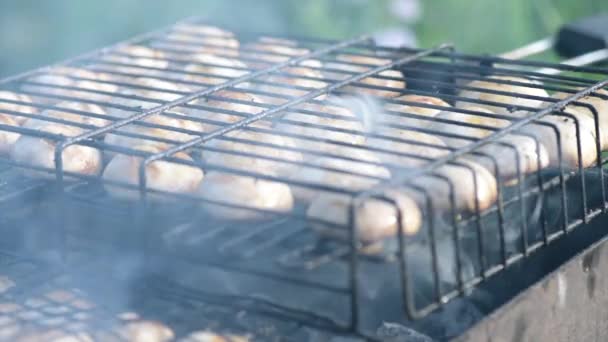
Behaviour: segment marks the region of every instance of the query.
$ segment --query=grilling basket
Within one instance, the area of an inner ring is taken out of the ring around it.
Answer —
[[[192,19],[63,62],[0,80],[0,227],[2,234],[0,261],[0,339],[50,340],[70,337],[76,340],[196,341],[301,340],[329,341],[343,335],[350,338],[394,341],[485,340],[490,336],[519,340],[567,339],[576,330],[582,340],[605,337],[605,317],[601,246],[605,232],[606,193],[603,151],[608,150],[608,70],[590,65],[607,59],[606,38],[608,16],[596,16],[563,27],[558,34],[499,56],[463,54],[447,43],[430,49],[380,47],[368,36],[343,41],[235,33]],[[554,49],[566,60],[559,63],[534,61],[527,58]],[[574,318],[568,308],[594,311],[593,318]],[[545,324],[545,315],[554,315],[556,324]]]

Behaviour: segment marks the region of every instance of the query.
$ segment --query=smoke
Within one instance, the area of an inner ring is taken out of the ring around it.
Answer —
[[[367,133],[372,133],[377,130],[380,116],[384,112],[383,105],[377,98],[366,94],[358,94],[356,95],[348,95],[332,98],[332,102],[339,106],[347,109],[356,115],[363,124],[364,130]]]
[[[373,35],[374,40],[377,44],[381,46],[394,47],[416,47],[418,44],[415,34],[412,31],[395,27],[397,28],[389,28],[378,32]]]
[[[112,299],[128,307],[134,293],[129,284],[148,272],[160,273],[191,288],[221,295],[257,298],[307,311],[322,312],[336,320],[343,320],[350,315],[347,296],[342,296],[327,290],[311,288],[297,281],[316,281],[344,287],[346,280],[347,271],[345,263],[337,263],[308,273],[276,269],[274,258],[262,257],[233,264],[263,272],[296,277],[293,284],[258,275],[232,272],[212,267],[194,267],[190,264],[178,263],[172,259],[155,258],[154,269],[149,268],[140,252],[145,239],[157,232],[153,225],[143,227],[146,231],[136,231],[139,227],[131,222],[109,222],[103,216],[113,216],[111,212],[95,213],[73,210],[54,212],[57,208],[52,205],[49,213],[36,212],[27,223],[36,229],[24,229],[24,249],[35,253],[51,263],[60,263],[60,252],[57,248],[56,222],[68,224],[94,240],[99,230],[103,230],[103,236],[114,238],[108,241],[110,245],[121,244],[123,248],[110,248],[106,253],[107,261],[115,266],[112,271],[121,282],[111,294]],[[156,9],[157,13],[142,13],[140,22],[133,22],[131,16],[147,6],[137,6],[136,2],[131,1],[124,5],[114,2],[107,6],[128,11],[113,11],[112,23],[128,22],[133,24],[131,31],[145,31],[183,16],[195,13],[197,8],[216,23],[244,30],[290,33],[295,31],[291,23],[295,12],[303,12],[305,16],[324,8],[322,4],[313,5],[300,2],[260,1],[253,5],[244,3],[223,5],[220,1],[211,5],[189,2]],[[360,275],[363,317],[367,320],[363,324],[374,330],[385,318],[393,321],[403,321],[401,294],[402,284],[392,263],[387,267],[365,262]],[[166,231],[162,239],[169,249],[180,250],[201,263],[212,263],[210,250],[218,247],[202,241],[200,236],[210,226],[210,222],[200,222],[199,226],[177,225]],[[434,302],[432,260],[428,242],[412,242],[407,259],[417,304]],[[304,26],[299,30],[318,36],[351,36],[362,30],[379,32],[376,37],[379,43],[385,45],[416,45],[415,37],[407,30],[391,28],[382,30],[345,25],[340,32],[326,32],[327,26],[318,23],[324,19],[303,23],[301,18],[293,21]],[[336,104],[348,108],[358,116],[366,134],[376,133],[381,126],[384,109],[383,104],[369,95],[339,97]],[[441,330],[443,335],[453,335],[479,319],[479,311],[470,301],[458,300],[455,305],[435,316],[437,324],[434,329]],[[457,277],[454,244],[448,237],[441,237],[437,239],[438,265],[441,290],[445,292],[454,289]],[[55,54],[69,53],[82,48],[99,47],[101,41],[129,36],[116,28],[85,44],[74,46],[62,45]],[[394,1],[394,9],[404,21],[414,21],[419,9],[416,1]],[[473,277],[477,270],[467,254],[461,256],[465,281]],[[360,21],[347,16],[345,11],[338,10],[328,15],[327,21],[336,20],[336,12],[354,26]],[[220,263],[230,263],[230,256],[215,256]],[[405,328],[400,334],[413,338],[417,335]],[[100,293],[100,300],[111,299],[108,293]],[[77,32],[82,23],[72,24],[72,30]],[[67,215],[62,220],[54,221],[57,215]],[[394,329],[383,324],[383,332]],[[29,197],[22,205],[32,206]],[[36,200],[48,204],[40,198]]]

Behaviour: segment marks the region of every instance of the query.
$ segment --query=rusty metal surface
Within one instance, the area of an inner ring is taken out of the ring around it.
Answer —
[[[543,341],[570,342],[599,342],[608,341],[608,247],[608,237],[604,236],[551,273],[493,313],[485,318],[454,341],[495,342]],[[604,215],[586,228],[595,230],[595,234],[608,229],[608,217]]]

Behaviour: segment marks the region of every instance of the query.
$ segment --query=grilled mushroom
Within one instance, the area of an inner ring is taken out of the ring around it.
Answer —
[[[27,105],[33,102],[31,98],[26,95],[8,91],[0,91],[0,116],[8,116],[19,125],[23,124],[29,118],[12,113],[8,113],[8,111],[21,113],[28,114],[36,114],[38,111],[36,107]],[[5,101],[14,101],[24,103],[22,104],[17,104],[10,102]]]
[[[203,179],[203,170],[192,166],[161,160],[153,162],[146,166],[146,188],[167,192],[180,193],[194,193]],[[103,178],[112,181],[125,183],[136,186],[139,185],[139,168],[143,158],[138,156],[117,154],[110,160],[103,173]],[[109,184],[105,184],[106,189],[110,195],[121,199],[134,200],[139,199],[139,192],[136,190],[117,185]],[[158,153],[164,151],[164,146],[158,145],[147,144],[135,146],[132,149],[150,153]],[[178,152],[173,155],[174,158],[190,161],[192,160],[188,155],[182,152]],[[149,197],[156,200],[167,200],[168,196],[157,196],[153,194]]]
[[[489,171],[476,162],[462,159],[458,161],[462,166],[445,164],[434,171],[448,180],[454,187],[454,192],[457,204],[457,209],[475,210],[475,197],[479,199],[480,210],[486,209],[493,204],[496,199],[496,180]],[[384,161],[406,169],[412,169],[423,165],[429,162],[429,158],[433,159],[446,155],[449,151],[437,136],[411,131],[385,129],[389,135],[393,134],[398,138],[414,141],[425,145],[411,144],[384,139],[370,139],[369,144],[375,147],[393,151],[395,153],[376,153]],[[440,210],[449,209],[449,185],[440,179],[429,176],[422,176],[412,180],[412,184],[422,186],[435,201],[435,208]],[[400,156],[399,152],[411,154],[411,156]],[[476,191],[474,185],[475,178],[478,186]]]
[[[105,126],[111,123],[111,121],[106,119],[101,118],[93,115],[105,115],[106,111],[97,105],[85,103],[69,101],[65,101],[55,105],[62,109],[50,109],[41,112],[40,116],[68,121],[75,124],[82,124],[100,127]],[[41,119],[37,119],[31,118],[25,122],[24,127],[35,127],[45,123],[51,122]],[[64,109],[78,111],[88,113],[86,114],[82,114],[61,110]]]
[[[312,59],[308,59],[303,61],[299,62],[297,66],[290,66],[270,74],[264,78],[264,83],[257,84],[256,89],[272,94],[279,94],[294,97],[303,96],[317,89],[325,88],[328,84],[324,80],[321,72],[322,64],[319,60]],[[300,47],[296,43],[289,40],[265,37],[261,37],[257,42],[247,44],[246,48],[250,57],[265,61],[261,63],[252,62],[248,63],[255,68],[260,68],[267,67],[273,64],[281,63],[293,58],[309,54],[310,50]],[[286,99],[270,95],[259,97],[267,103],[278,105],[287,101]],[[317,99],[323,99],[326,95],[321,95]]]
[[[289,162],[298,162],[302,160],[302,156],[299,152],[291,150],[296,144],[289,138],[269,133],[264,133],[253,131],[241,130],[231,132],[226,135],[226,139],[218,139],[212,140],[205,146],[209,149],[204,151],[203,156],[209,164],[272,176],[284,177],[299,167]],[[221,199],[233,204],[282,212],[291,210],[293,203],[293,198],[290,188],[286,184],[249,177],[219,172],[210,172],[201,187],[201,193],[204,198],[213,199]],[[204,205],[210,214],[219,218],[229,218],[232,214],[236,220],[254,219],[261,219],[266,216],[259,212],[223,207],[211,204]],[[248,152],[275,159],[270,160],[259,157],[240,156],[239,152]]]
[[[299,167],[292,162],[300,162],[303,158],[300,152],[292,150],[296,147],[295,142],[290,138],[279,135],[246,130],[240,130],[227,133],[223,138],[213,139],[205,145],[205,150],[202,157],[209,163],[237,169],[265,174],[269,172],[280,176],[284,176],[292,172]],[[254,157],[241,155],[239,152],[246,152],[259,155],[259,157]],[[264,159],[266,157],[273,159]]]
[[[117,91],[118,86],[109,82],[113,79],[108,74],[97,72],[96,71],[83,68],[76,67],[58,66],[50,70],[53,74],[73,77],[73,83],[76,87],[85,89],[112,93]]]
[[[174,26],[171,32],[167,34],[165,39],[171,43],[186,44],[192,52],[198,51],[199,52],[238,55],[239,42],[232,32],[212,26],[190,23],[181,23]]]
[[[34,166],[46,168],[51,170],[55,168],[54,155],[57,142],[53,140],[34,136],[22,135],[14,144],[10,152],[11,158],[17,162]],[[79,145],[71,145],[64,150],[62,155],[63,165],[63,170],[67,172],[89,175],[94,175],[99,173],[102,167],[102,159],[101,152],[97,149],[91,147]],[[43,123],[38,126],[30,127],[44,132],[69,137],[77,136],[85,131],[75,127],[51,123]],[[46,177],[53,176],[48,174],[34,171],[27,171],[29,175]]]
[[[19,133],[13,132],[0,128],[0,155],[8,155],[11,149],[15,142],[19,139],[20,135]],[[15,121],[12,116],[0,114],[0,124],[6,125],[8,126],[19,127],[19,123]]]
[[[30,82],[36,82],[37,84],[31,83],[27,83],[22,86],[24,90],[40,92],[46,94],[80,99],[84,100],[107,101],[111,98],[111,93],[115,93],[118,89],[117,85],[108,82],[114,78],[106,74],[83,68],[77,67],[59,66],[51,69],[48,72],[30,77],[26,80]],[[53,103],[67,100],[66,99],[41,97],[40,101],[47,103]],[[67,89],[56,86],[72,87],[78,89]]]
[[[579,161],[576,126],[574,120],[568,117],[554,116],[547,116],[539,120],[542,123],[531,123],[523,127],[521,131],[535,137],[546,149],[549,156],[549,166],[554,167],[559,167],[559,157],[561,152],[563,160],[563,164],[566,169],[575,169],[580,165],[583,167],[591,166],[597,159],[597,152],[595,130],[592,130],[593,124],[593,120],[588,115],[575,115],[579,123],[581,151],[580,161]],[[559,148],[557,136],[559,133],[561,148]]]
[[[204,83],[204,85],[214,85],[223,83],[231,79],[240,77],[249,73],[246,65],[238,60],[221,57],[206,53],[202,53],[191,56],[191,60],[195,62],[187,65],[186,65],[184,69],[188,73],[184,78],[189,81]]]
[[[115,134],[116,130],[106,135],[105,139],[105,143],[112,145],[126,147],[148,144],[159,146],[171,143],[181,143],[195,138],[204,131],[199,122],[190,120],[186,117],[183,119],[162,113],[151,115],[140,121],[149,124],[167,127],[151,127],[143,125],[132,124],[120,128],[116,131],[140,135],[140,137],[134,137]],[[191,131],[191,133],[183,132],[184,131]]]
[[[173,340],[175,335],[171,328],[159,322],[151,321],[139,321],[135,322],[129,322],[122,328],[121,334],[126,341],[139,342],[163,342]]]
[[[443,110],[448,110],[451,106],[440,98],[416,95],[405,95],[394,98],[394,100],[413,102],[429,105],[444,107],[445,108],[439,109],[421,107],[414,105],[410,105],[390,103],[385,104],[384,109],[392,111],[418,115],[426,117],[434,117]],[[420,120],[412,118],[401,117],[393,115],[387,115],[387,121],[389,122],[401,124],[410,125],[421,127],[428,125],[428,121]]]
[[[33,76],[27,78],[26,83],[21,86],[22,90],[31,91],[43,94],[41,97],[47,102],[57,102],[62,100],[60,99],[46,99],[46,95],[69,96],[74,93],[72,90],[61,88],[62,87],[70,87],[75,86],[75,80],[66,75],[51,73],[45,73]]]
[[[474,213],[477,209],[476,202],[478,202],[480,211],[488,209],[496,201],[497,195],[497,183],[495,177],[484,167],[478,163],[467,159],[460,158],[455,160],[454,163],[443,165],[434,170],[435,175],[441,176],[438,177],[428,174],[417,177],[411,180],[412,184],[423,188],[433,201],[434,209],[439,210],[450,210],[450,185],[451,183],[455,201],[455,210],[466,210]]]
[[[482,165],[492,173],[494,173],[495,167],[495,162],[500,174],[501,178],[507,180],[508,183],[513,183],[516,179],[518,171],[523,175],[531,173],[549,166],[549,155],[544,145],[530,136],[526,135],[519,135],[516,133],[504,136],[500,138],[495,142],[489,143],[481,147],[476,151],[494,158],[490,158],[479,155],[471,155],[467,157]]]
[[[311,60],[302,62],[296,67],[292,67],[284,68],[281,75],[277,75],[273,74],[267,77],[265,81],[276,85],[269,85],[265,84],[257,87],[259,90],[274,94],[278,94],[287,95],[293,98],[304,96],[318,89],[322,89],[329,84],[324,81],[322,73],[316,69],[322,67],[320,62]],[[275,104],[281,104],[285,99],[278,99],[269,102]],[[320,100],[326,98],[326,95],[321,95],[315,98]]]
[[[382,89],[368,88],[360,86],[346,86],[343,90],[370,94],[371,95],[381,97],[395,97],[400,95],[402,90],[406,88],[406,84],[400,71],[394,70],[385,70],[374,76],[364,78],[358,82],[369,86],[387,88],[389,89]],[[336,56],[336,62],[328,63],[328,68],[339,69],[350,73],[345,75],[342,72],[339,77],[343,79],[352,76],[357,73],[361,73],[391,62],[391,60],[383,58],[359,55],[351,55],[344,54]]]
[[[278,97],[272,94],[286,95],[293,98],[303,96],[313,91],[326,87],[328,84],[324,80],[321,72],[322,64],[319,60],[312,59],[308,59],[298,63],[298,65],[286,67],[263,78],[264,83],[260,83],[255,86],[257,90],[268,93],[268,95],[260,94],[259,97],[266,103],[279,105],[289,100],[282,97]],[[299,46],[294,42],[290,40],[266,37],[261,37],[258,41],[247,44],[245,48],[248,54],[251,58],[260,60],[264,62],[248,62],[249,65],[255,68],[262,68],[287,61],[287,60],[308,54],[310,50]],[[321,95],[316,99],[322,99],[327,96]]]
[[[413,168],[418,167],[428,162],[429,158],[437,158],[447,154],[449,151],[444,143],[439,137],[432,135],[410,130],[403,130],[386,127],[381,127],[375,130],[377,134],[368,138],[368,145],[380,150],[376,151],[376,155],[385,162],[391,163],[395,166],[402,168]]]
[[[492,114],[494,113],[484,107],[468,106],[463,106],[462,109],[477,112],[482,114],[470,114],[453,111],[443,111],[436,115],[437,119],[441,119],[454,121],[454,123],[434,122],[428,127],[440,132],[457,134],[471,139],[463,139],[445,136],[441,137],[448,146],[456,148],[465,146],[477,140],[485,137],[489,135],[494,131],[492,128],[496,129],[508,126],[511,121],[495,118],[488,116],[481,116],[484,114]],[[488,129],[479,127],[472,127],[464,125],[468,124],[488,127]]]
[[[470,99],[495,102],[500,103],[505,105],[479,104],[461,100],[456,103],[456,107],[472,106],[483,107],[495,113],[508,113],[513,111],[509,109],[512,106],[521,106],[534,108],[538,108],[543,104],[543,100],[530,99],[518,97],[522,95],[541,97],[550,97],[542,87],[542,82],[519,77],[505,76],[491,76],[483,80],[477,80],[470,82],[467,86],[487,90],[514,93],[510,95],[489,93],[485,91],[471,90],[464,90],[458,95]],[[505,81],[523,83],[527,85],[515,85],[500,83]]]
[[[367,150],[356,148],[343,148],[334,156],[324,156],[310,161],[316,166],[304,166],[290,176],[290,180],[309,183],[319,186],[328,186],[355,191],[369,188],[383,180],[390,178],[390,171],[381,165],[378,158]],[[296,199],[306,202],[310,201],[320,192],[309,186],[300,186],[292,185],[292,190]]]
[[[286,95],[294,98],[303,96],[316,90],[326,87],[329,84],[325,82],[322,74],[319,70],[322,66],[321,62],[314,60],[308,60],[300,62],[298,66],[282,68],[281,74],[273,73],[264,79],[265,83],[255,87],[259,90],[272,94],[277,94]],[[274,104],[282,104],[286,99],[269,96],[264,96],[263,99],[267,102]],[[325,99],[326,95],[320,95],[316,99]]]
[[[311,226],[321,234],[332,237],[346,239],[348,233],[345,229],[341,229],[322,223],[322,221],[337,225],[347,226],[350,206],[355,204],[354,213],[354,222],[359,240],[367,244],[376,242],[397,235],[399,231],[398,216],[397,209],[401,211],[401,223],[404,234],[412,235],[418,232],[422,224],[422,213],[416,202],[402,189],[387,190],[383,195],[396,202],[397,208],[390,202],[376,198],[370,198],[358,203],[354,202],[350,196],[326,193],[321,194],[313,199],[307,211],[307,216],[311,219]]]
[[[329,144],[322,144],[323,140],[340,142],[352,145],[360,145],[365,142],[364,129],[363,125],[352,111],[342,106],[337,105],[333,99],[329,99],[327,105],[322,105],[315,103],[305,103],[294,107],[294,110],[289,111],[278,120],[276,126],[279,131],[297,134],[304,137],[298,140],[298,145],[316,150],[321,149],[328,151],[341,148],[341,145]],[[304,138],[309,136],[311,139]]]
[[[262,220],[273,216],[263,212],[245,209],[245,208],[271,211],[278,213],[285,213],[291,211],[293,207],[293,196],[288,185],[280,182],[270,181],[258,178],[212,171],[207,173],[205,178],[200,187],[199,192],[202,198],[214,201],[220,201],[229,205],[204,202],[203,207],[209,215],[218,219],[243,221],[252,220]],[[233,207],[228,205],[240,206]]]
[[[16,104],[2,101],[3,99],[28,103],[32,103],[32,100],[26,95],[5,91],[0,91],[0,123],[10,126],[22,126],[36,129],[51,122],[16,115],[8,112],[18,112],[26,114],[38,114],[37,108],[26,105]],[[97,118],[81,116],[76,114],[63,112],[56,110],[45,110],[40,115],[63,119],[79,123],[84,123],[98,125],[106,121]],[[20,136],[20,134],[6,130],[0,130],[0,154],[8,154],[12,146]],[[104,112],[100,107],[90,104],[74,102],[63,102],[56,105],[64,108],[90,112],[96,114],[104,114]]]
[[[476,151],[486,155],[484,156],[477,154],[466,156],[487,168],[493,174],[497,166],[501,177],[509,181],[515,180],[518,169],[523,175],[548,166],[548,155],[545,146],[539,143],[537,152],[537,145],[534,138],[515,133],[502,137],[495,142],[483,146]],[[456,148],[465,146],[492,133],[492,128],[501,128],[509,125],[511,121],[473,114],[468,114],[451,111],[445,111],[438,114],[436,118],[451,120],[457,122],[453,124],[449,123],[435,122],[429,127],[441,132],[455,133],[464,137],[458,138],[441,136],[447,145]],[[494,114],[485,107],[465,106],[462,109],[478,112],[484,114]],[[463,126],[462,123],[484,126],[489,128]],[[519,156],[519,163],[516,162]]]
[[[212,332],[206,331],[198,331],[190,333],[187,337],[179,341],[184,342],[246,342],[250,341],[249,337],[245,336],[231,335],[219,335]]]
[[[146,68],[155,69],[165,69],[169,66],[169,62],[166,59],[165,54],[161,51],[144,46],[138,45],[130,45],[120,47],[114,50],[114,52],[103,56],[101,58],[108,61],[126,65],[113,65],[110,67],[114,70],[122,72],[131,73],[135,70],[139,73],[145,73],[149,74],[157,72],[156,70],[146,70]]]
[[[147,108],[157,107],[163,103],[161,102],[170,102],[186,95],[190,90],[183,86],[174,83],[146,77],[140,77],[130,81],[136,86],[127,88],[121,90],[120,93],[124,95],[135,96],[142,98],[140,99],[136,99],[121,97],[114,100],[115,103],[127,106]],[[120,111],[114,109],[111,111],[120,113]]]
[[[195,105],[209,107],[209,110],[199,109],[185,111],[193,116],[208,121],[200,123],[204,131],[207,132],[220,128],[224,125],[231,124],[244,119],[248,116],[262,112],[266,108],[261,105],[262,101],[256,96],[243,91],[225,90],[220,90],[210,95],[195,101]],[[218,123],[216,124],[210,121],[214,121]]]
[[[263,67],[269,64],[275,64],[285,62],[291,58],[298,57],[311,53],[309,49],[299,46],[298,43],[287,39],[268,37],[260,37],[257,41],[249,43],[244,47],[250,57],[265,61],[260,65],[254,63],[250,63],[257,67]],[[312,66],[316,65],[320,66],[320,62],[313,59],[303,61],[303,64],[308,64]]]
[[[608,99],[595,96],[587,96],[575,101],[584,104],[592,106],[597,113],[600,136],[600,146],[602,150],[608,149]],[[595,136],[595,117],[593,113],[589,108],[574,104],[564,107],[564,112],[573,114],[581,121],[587,121],[589,125],[593,125],[590,128]],[[557,92],[551,97],[562,100],[572,95],[569,93]],[[608,96],[608,90],[599,89],[596,93],[601,96]],[[590,120],[585,120],[587,116]]]

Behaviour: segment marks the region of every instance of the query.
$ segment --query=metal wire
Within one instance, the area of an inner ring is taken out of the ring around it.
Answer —
[[[420,195],[425,221],[416,237],[396,233],[399,259],[405,311],[410,318],[420,318],[503,269],[607,209],[601,154],[602,116],[607,114],[583,100],[588,96],[608,100],[600,90],[606,88],[608,70],[458,53],[446,45],[427,50],[375,47],[366,36],[343,42],[310,39],[243,42],[237,52],[205,41],[206,35],[192,33],[187,41],[163,35],[175,31],[171,28],[48,67],[0,81],[3,89],[30,96],[31,100],[0,97],[0,114],[17,121],[30,120],[79,128],[79,134],[68,137],[38,128],[0,123],[0,134],[14,134],[51,141],[54,165],[41,165],[5,158],[4,162],[29,171],[45,172],[57,180],[67,212],[72,202],[97,208],[124,207],[127,214],[131,205],[110,199],[103,187],[121,187],[138,195],[144,202],[144,211],[174,212],[173,205],[156,203],[158,198],[243,210],[276,220],[243,230],[243,225],[219,219],[191,218],[206,228],[197,241],[213,245],[221,257],[252,258],[265,255],[285,263],[319,269],[326,265],[348,261],[344,289],[351,300],[351,329],[360,325],[360,269],[367,246],[355,228],[357,205],[371,198],[385,199],[399,218],[408,216],[384,191],[400,187]],[[149,166],[160,161],[288,185],[320,194],[334,193],[356,199],[349,207],[346,223],[307,217],[301,202],[289,213],[219,198],[203,198],[197,193],[174,193],[149,187]],[[103,151],[106,160],[121,155],[137,157],[137,181],[126,183],[66,170],[62,156],[73,146],[87,146]],[[337,174],[339,178],[357,177],[371,184],[364,189],[299,178],[292,174],[278,174],[204,159],[207,152],[256,162]],[[415,279],[407,262],[408,248],[421,242],[427,243],[434,300],[421,306],[414,296]],[[593,134],[597,151],[593,167],[600,176],[589,176],[590,169],[581,165],[585,151],[580,135],[588,131],[580,117],[563,110],[577,107],[589,111],[594,121]],[[445,167],[466,172],[473,193],[496,190],[496,198],[488,205],[475,196],[468,209],[457,195],[460,185],[440,171]],[[366,94],[381,106],[374,131],[355,108],[345,108],[333,99]],[[522,129],[534,124],[552,131],[557,144],[557,164],[543,169],[540,154],[543,141]],[[550,116],[571,118],[575,132],[577,165],[573,170],[564,165],[564,152],[570,143],[554,123],[543,120]],[[537,213],[526,201],[544,202],[551,195],[559,199],[562,231],[548,231],[545,206]],[[441,241],[447,239],[454,245],[454,282],[440,272]],[[488,171],[496,180],[495,189],[485,189],[476,172],[463,158],[488,160]],[[505,179],[505,156],[483,152],[484,147],[497,144],[509,150],[516,167],[511,179]],[[534,143],[536,156],[533,162],[514,145],[501,139],[507,136],[527,137]],[[425,177],[447,188],[445,198],[437,198],[417,181]],[[133,144],[165,143],[165,149],[154,153],[137,150]],[[469,122],[425,114],[447,110],[473,120]],[[64,101],[99,106],[102,112],[71,108]],[[510,251],[506,235],[519,231],[517,251]],[[429,103],[397,95],[431,96],[445,102]],[[464,275],[467,255],[474,259],[475,276]],[[157,50],[154,56],[126,48],[136,44]],[[69,183],[86,182],[94,190],[83,194]],[[314,247],[338,233],[343,238],[331,239],[334,247],[325,249]],[[368,174],[367,167],[388,169],[392,176]],[[297,161],[272,153],[277,151],[301,154]],[[550,97],[538,90],[566,93],[564,100]],[[131,138],[132,144],[116,144],[107,137]],[[420,139],[420,132],[447,143],[435,143]],[[350,141],[379,139],[380,145],[344,141],[345,135]],[[580,198],[574,199],[568,188],[580,188]],[[522,161],[536,165],[532,171],[521,169]],[[474,252],[468,251],[465,239],[474,239]],[[540,68],[551,68],[568,74],[544,73]],[[200,58],[207,49],[213,49],[214,58]],[[276,139],[293,140],[294,145],[283,146]],[[494,127],[491,120],[502,120],[506,127]],[[495,258],[489,241],[498,240]],[[308,225],[324,226],[316,235]],[[54,118],[50,110],[70,114]],[[239,144],[236,150],[216,142]],[[380,156],[376,159],[364,158],[363,153]],[[524,116],[514,116],[515,111],[529,112]],[[360,167],[339,167],[356,162]],[[168,64],[142,63],[141,59]],[[541,230],[540,239],[529,235]],[[599,202],[592,190],[599,188]],[[517,216],[507,213],[517,207]],[[404,230],[400,218],[397,231]],[[453,140],[467,143],[452,146]],[[487,76],[507,76],[512,78],[491,78]],[[489,113],[478,107],[493,108]],[[487,132],[481,136],[471,130]],[[194,158],[184,158],[182,151]],[[392,135],[391,130],[405,134]]]
[[[297,319],[318,319],[320,325],[325,324],[321,318],[311,317],[293,312],[289,321],[280,313],[280,309],[260,301],[250,304],[248,299],[224,298],[185,288],[177,283],[159,277],[136,279],[128,290],[118,268],[107,267],[110,261],[99,257],[75,262],[69,269],[44,274],[40,271],[54,269],[49,265],[40,265],[25,272],[38,280],[27,283],[22,282],[20,273],[24,273],[23,264],[34,264],[31,260],[3,251],[0,255],[2,268],[1,275],[16,281],[16,286],[2,293],[0,304],[2,315],[0,322],[0,336],[6,340],[29,337],[35,340],[65,338],[128,341],[133,338],[129,328],[143,322],[153,322],[168,329],[177,338],[183,338],[197,331],[215,332],[219,337],[223,334],[248,335],[256,340],[289,336],[298,332],[301,325],[293,321]],[[257,320],[264,321],[266,326],[257,328],[246,323]],[[129,303],[124,302],[125,291],[131,291]],[[104,270],[103,281],[99,281],[101,274],[92,269]],[[237,302],[230,309],[225,303],[229,301]],[[249,318],[241,319],[242,313],[247,313]]]

